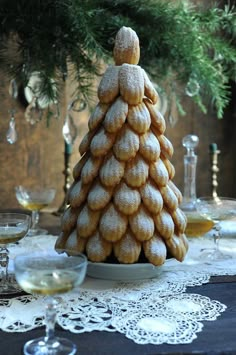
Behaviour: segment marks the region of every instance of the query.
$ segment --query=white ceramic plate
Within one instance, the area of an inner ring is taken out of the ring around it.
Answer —
[[[147,263],[127,264],[120,264],[98,263],[88,262],[87,275],[91,277],[96,278],[108,280],[113,280],[128,281],[146,279],[159,277],[157,276],[161,274],[162,266],[155,266],[151,264]]]

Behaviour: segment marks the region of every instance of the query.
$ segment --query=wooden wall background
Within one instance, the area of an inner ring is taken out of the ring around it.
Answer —
[[[71,84],[67,85],[60,107],[60,119],[52,118],[48,129],[44,120],[34,125],[27,123],[24,116],[25,107],[17,100],[13,102],[8,93],[9,80],[4,73],[0,73],[1,86],[0,95],[0,209],[19,207],[15,197],[14,187],[18,184],[36,186],[41,185],[57,187],[57,195],[50,208],[57,210],[64,199],[64,177],[63,173],[64,167],[64,143],[62,135],[62,128],[66,110],[72,90]],[[188,134],[196,134],[199,138],[197,176],[197,196],[209,195],[211,191],[211,171],[209,149],[209,144],[213,142],[217,144],[221,152],[219,156],[219,169],[218,180],[219,184],[218,195],[236,197],[236,166],[235,162],[236,148],[236,107],[235,103],[236,93],[235,85],[232,89],[232,97],[231,104],[225,113],[224,119],[218,120],[214,112],[210,109],[207,115],[202,114],[186,95],[184,99],[184,107],[187,116],[180,117],[174,109],[172,115],[176,121],[175,125],[170,125],[167,113],[165,116],[167,124],[166,136],[171,140],[175,150],[172,160],[176,170],[175,182],[182,192],[183,190],[184,171],[183,164],[183,157],[185,150],[182,146],[182,138]],[[87,111],[81,113],[74,113],[74,117],[79,133],[74,145],[71,161],[71,169],[80,158],[78,151],[79,142],[87,131],[87,122],[89,115]],[[6,133],[8,129],[10,116],[9,111],[13,106],[17,111],[15,115],[18,138],[17,142],[11,145],[6,140]]]

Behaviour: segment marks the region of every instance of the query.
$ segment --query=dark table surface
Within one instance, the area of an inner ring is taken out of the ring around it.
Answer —
[[[168,345],[169,344],[155,345],[139,345],[130,340],[123,335],[117,332],[104,332],[96,331],[89,333],[75,334],[56,327],[56,335],[65,337],[74,341],[77,345],[79,355],[156,355],[171,354],[175,355],[186,354],[207,354],[211,355],[216,354],[236,354],[236,276],[221,276],[217,277],[212,277],[209,283],[201,286],[193,287],[189,287],[187,292],[200,294],[221,302],[227,306],[227,309],[214,321],[203,322],[204,326],[203,330],[198,334],[196,339],[190,344]],[[0,331],[0,355],[15,355],[22,354],[22,348],[24,343],[28,340],[44,335],[44,327],[27,332],[21,333],[9,333]],[[59,218],[51,214],[41,214],[41,225],[47,228],[51,234],[59,234]]]

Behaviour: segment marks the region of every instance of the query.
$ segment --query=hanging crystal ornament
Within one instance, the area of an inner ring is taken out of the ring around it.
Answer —
[[[10,110],[11,116],[9,124],[9,128],[6,135],[6,140],[7,138],[8,143],[13,144],[17,141],[17,134],[15,124],[15,120],[14,113],[15,115],[15,110]]]
[[[38,98],[35,96],[34,96],[31,102],[27,107],[25,111],[25,117],[26,121],[33,125],[42,120],[43,112],[38,103]]]
[[[62,129],[62,134],[64,139],[67,144],[73,144],[77,136],[77,128],[74,122],[73,118],[70,113],[71,109],[72,111],[74,106],[74,101],[68,105],[67,110],[66,116],[64,122]]]
[[[185,93],[190,97],[196,96],[199,92],[200,88],[200,86],[195,76],[196,75],[191,75],[193,76],[190,76],[189,80],[185,88]]]
[[[8,92],[9,90],[9,95],[12,97],[10,98],[17,99],[18,95],[18,87],[17,83],[15,79],[12,79],[10,82],[9,88]]]
[[[70,109],[71,109],[75,112],[82,112],[84,109],[85,111],[85,109],[87,105],[85,101],[79,98],[75,99],[70,105]]]

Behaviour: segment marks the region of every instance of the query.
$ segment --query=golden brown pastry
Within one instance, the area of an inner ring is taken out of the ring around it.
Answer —
[[[166,186],[169,180],[169,175],[167,170],[161,158],[160,158],[155,162],[150,164],[150,175],[155,182],[159,187],[162,186]]]
[[[136,240],[134,236],[130,230],[127,230],[124,236],[116,243],[114,243],[113,248],[114,253],[116,257],[120,263],[131,264],[137,262],[139,258],[141,250],[141,243],[137,240]]]
[[[127,215],[131,215],[138,210],[138,209],[141,202],[140,192],[135,189],[128,186],[125,182],[121,182],[117,188],[114,194],[114,203],[118,210],[124,214]]]
[[[178,237],[180,236],[173,235],[173,237],[167,240],[166,241],[167,248],[170,253],[175,259],[182,262],[186,254],[186,248],[183,241],[183,238]]]
[[[165,205],[167,208],[167,209],[172,211],[177,209],[178,205],[178,201],[177,197],[171,188],[167,185],[166,186],[162,186],[159,188]]]
[[[86,184],[83,184],[81,180],[78,180],[80,181],[73,183],[68,193],[68,201],[71,207],[73,208],[77,208],[81,206],[82,204],[86,199],[89,189],[90,185]]]
[[[161,194],[159,190],[155,184],[150,180],[148,180],[144,185],[140,187],[140,192],[142,200],[147,209],[152,213],[156,215],[157,214],[162,210],[163,206],[163,199]]]
[[[138,151],[139,147],[139,138],[138,134],[133,131],[128,124],[124,124],[122,128],[119,132],[115,142],[113,148],[114,153],[117,159],[124,161],[127,161],[134,157]]]
[[[94,111],[90,117],[88,122],[88,126],[90,131],[96,130],[100,125],[102,123],[107,111],[109,108],[109,104],[104,104],[99,102],[96,107]]]
[[[57,239],[54,247],[55,249],[58,253],[63,253],[65,250],[66,241],[67,241],[69,234],[64,232],[61,232],[58,238]]]
[[[149,127],[150,127],[151,121],[150,115],[148,110],[143,102],[141,102],[141,103],[137,105],[133,105],[129,106],[127,118],[127,121],[132,129],[136,132],[140,134],[142,134],[148,131]]]
[[[114,60],[116,65],[122,65],[123,63],[134,64],[138,64],[140,56],[140,52],[139,39],[135,31],[134,31],[129,27],[127,27],[123,26],[118,32],[115,39],[115,43],[113,51]]]
[[[159,97],[158,94],[150,80],[145,70],[143,70],[144,82],[144,93],[147,98],[151,100],[154,105],[158,102]]]
[[[86,246],[86,252],[89,259],[93,262],[100,262],[105,261],[107,257],[111,254],[112,250],[112,244],[109,242],[100,237],[99,231],[96,231],[88,240]]]
[[[171,159],[172,156],[174,151],[172,143],[171,143],[167,137],[162,134],[157,137],[159,141],[161,149],[162,155],[167,159]]]
[[[160,266],[161,265],[165,262],[167,254],[167,249],[165,244],[162,238],[156,234],[149,240],[144,242],[143,245],[145,255],[149,262],[156,266]]]
[[[62,231],[69,234],[75,227],[76,225],[77,219],[77,215],[79,211],[78,209],[72,208],[70,205],[65,211],[61,219],[61,227]]]
[[[140,207],[137,212],[129,216],[129,224],[130,228],[134,235],[136,239],[142,242],[151,239],[154,233],[155,228],[153,219],[144,206],[140,206]]]
[[[86,152],[81,158],[78,163],[74,166],[72,173],[73,177],[74,180],[78,180],[80,177],[81,171],[86,162],[89,158],[89,154]]]
[[[185,231],[187,223],[187,219],[183,211],[179,208],[178,207],[175,211],[171,211],[171,215],[173,220],[175,224],[176,233],[179,234],[183,234]]]
[[[82,253],[86,250],[85,249],[87,243],[87,239],[78,236],[77,233],[76,228],[69,236],[67,240],[66,239],[65,249],[68,255],[78,255],[78,253]]]
[[[119,96],[113,104],[112,102],[112,104],[107,112],[104,120],[104,124],[103,124],[106,131],[111,133],[115,133],[120,130],[126,120],[126,119],[128,112],[128,104]]]
[[[106,155],[112,147],[115,141],[115,135],[107,132],[102,126],[100,129],[94,137],[92,138],[90,146],[90,150],[93,156],[96,157],[100,157]]]
[[[162,153],[161,152],[160,157],[167,170],[169,175],[169,178],[168,185],[173,178],[174,178],[175,174],[175,169],[173,165],[169,160],[164,157]]]
[[[99,172],[99,176],[101,181],[104,185],[109,187],[112,186],[116,186],[121,180],[124,174],[125,168],[125,163],[116,159],[116,158],[113,154],[109,154],[105,159],[102,166],[101,167]]]
[[[103,158],[101,157],[96,157],[90,156],[84,165],[81,171],[81,180],[83,184],[87,184],[91,183],[98,174],[99,170],[100,167],[103,161]]]
[[[119,75],[120,67],[111,65],[106,70],[102,78],[98,87],[98,97],[101,103],[103,103],[107,104],[113,102],[118,95],[119,97]]]
[[[128,218],[117,210],[113,203],[111,201],[107,207],[105,211],[102,214],[101,219],[100,217],[99,229],[101,236],[106,240],[111,242],[115,242],[121,239],[125,232],[127,228],[128,222]]]
[[[89,237],[92,233],[94,233],[99,223],[100,211],[95,211],[90,209],[86,203],[78,215],[77,224],[77,233],[79,237],[83,237],[85,238]]]
[[[142,102],[142,101],[144,97],[144,80],[143,73],[141,67],[140,67],[136,65],[126,64],[126,63],[121,66],[119,73],[119,83],[120,93],[124,100],[125,101],[130,105],[136,105]]]
[[[160,156],[161,151],[159,142],[155,135],[151,132],[153,131],[149,131],[144,134],[140,136],[140,140],[139,151],[144,158],[149,162],[153,162],[157,161]]]
[[[93,131],[88,131],[81,141],[81,142],[79,146],[79,151],[81,156],[88,151],[91,141],[96,132],[95,130],[91,130]]]
[[[139,187],[143,185],[146,181],[148,177],[149,171],[149,169],[148,165],[144,159],[137,154],[135,158],[127,162],[124,177],[124,179],[128,186],[135,187]]]
[[[168,181],[168,185],[172,190],[175,194],[178,200],[178,201],[179,206],[182,202],[182,194],[181,192],[173,182],[174,181],[170,180]],[[171,177],[170,178],[171,180]]]
[[[171,239],[174,233],[174,223],[172,218],[169,212],[164,208],[161,211],[161,212],[154,216],[154,220],[156,228],[156,229],[160,235],[164,240],[168,240]]]
[[[162,115],[153,104],[150,100],[146,99],[144,99],[144,102],[148,109],[151,117],[152,129],[154,132],[156,136],[164,133],[166,129],[166,125],[164,117]]]
[[[112,197],[113,189],[112,187],[108,187],[104,185],[103,186],[98,178],[94,183],[92,187],[89,192],[87,200],[89,208],[93,210],[101,210],[106,207],[107,203],[108,204]]]

